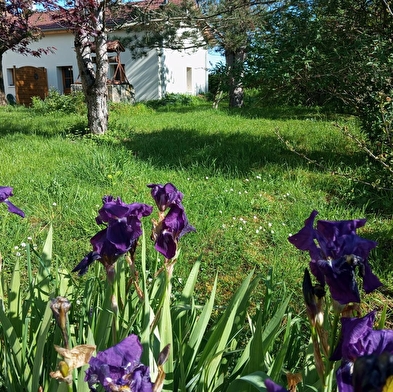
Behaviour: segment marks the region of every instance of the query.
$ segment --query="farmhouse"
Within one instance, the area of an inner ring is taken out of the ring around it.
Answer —
[[[196,49],[173,50],[162,47],[149,50],[144,57],[134,58],[129,49],[124,49],[120,43],[115,41],[108,45],[108,53],[110,60],[108,78],[108,83],[114,85],[131,84],[136,102],[161,98],[167,93],[181,93],[194,95],[208,91],[208,62],[206,49]],[[3,55],[3,71],[6,95],[20,103],[29,104],[32,96],[44,97],[52,87],[63,94],[69,94],[71,90],[79,81],[79,74],[74,47],[74,37],[72,33],[57,22],[52,20],[48,14],[43,12],[38,12],[33,15],[33,23],[43,31],[43,37],[38,41],[30,44],[31,48],[40,48],[55,47],[53,53],[36,57],[8,51]],[[126,35],[125,31],[115,31],[113,36],[109,35],[109,39]],[[155,0],[159,2],[164,4],[167,0]]]

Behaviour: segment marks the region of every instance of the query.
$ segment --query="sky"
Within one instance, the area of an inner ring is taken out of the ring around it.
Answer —
[[[209,67],[213,68],[217,63],[221,62],[225,63],[225,58],[219,53],[213,50],[209,50],[208,53],[208,57]]]

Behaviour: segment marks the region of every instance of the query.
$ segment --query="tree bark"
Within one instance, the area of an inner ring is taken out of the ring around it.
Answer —
[[[229,104],[230,108],[239,108],[243,106],[244,102],[243,75],[244,76],[243,66],[246,58],[246,52],[245,48],[241,48],[234,50],[226,50],[225,55],[228,72],[229,90]]]
[[[3,53],[0,53],[0,106],[5,106],[7,103],[7,101],[5,93],[4,76],[3,73]]]
[[[103,12],[98,19],[97,24],[97,29],[98,33],[94,40],[96,59],[94,67],[92,58],[91,43],[88,34],[82,30],[75,32],[75,46],[79,71],[83,90],[87,105],[88,126],[89,130],[92,134],[103,134],[106,132],[108,125],[107,82],[108,65],[107,44],[107,34],[104,27],[104,19]]]

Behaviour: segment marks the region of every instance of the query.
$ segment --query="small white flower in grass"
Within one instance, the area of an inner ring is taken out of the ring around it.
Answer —
[[[237,193],[240,195],[243,193],[240,191]]]
[[[258,175],[255,177],[260,180],[262,178],[260,177],[262,176]]]
[[[256,234],[260,233],[259,232],[258,228],[257,230],[256,228]]]
[[[233,188],[230,188],[230,191],[233,192]]]
[[[247,194],[248,194],[248,191],[245,190],[244,193]]]
[[[282,226],[286,226],[285,222],[282,222]]]
[[[16,252],[16,256],[19,257],[21,256],[21,253],[20,252]]]
[[[222,210],[219,210],[219,213],[222,214]]]
[[[226,224],[223,224],[222,227],[224,229],[227,227]]]
[[[253,219],[256,220],[257,218],[256,214],[255,216],[254,214]]]
[[[234,220],[236,220],[236,217],[231,218]]]
[[[268,227],[272,227],[272,223],[269,222],[268,225]]]
[[[207,180],[210,178],[207,176],[204,178]]]
[[[81,302],[78,298],[78,300],[76,300],[76,304],[79,305],[81,304]]]
[[[26,243],[22,242],[21,245],[21,247],[25,248],[26,247]]]
[[[188,181],[190,181],[190,178],[187,178]]]
[[[292,233],[290,233],[289,232],[288,237],[291,237],[292,235]]]
[[[274,234],[274,230],[271,230],[271,234]]]
[[[243,228],[240,226],[239,229],[240,230],[242,231]]]
[[[57,206],[57,204],[58,203],[54,202],[53,201],[52,206],[56,207],[54,206]]]
[[[19,246],[14,246],[14,250],[18,250],[19,248]]]

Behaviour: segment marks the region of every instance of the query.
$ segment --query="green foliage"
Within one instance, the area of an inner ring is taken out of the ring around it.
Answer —
[[[206,103],[202,96],[195,96],[187,94],[181,94],[167,93],[162,99],[156,100],[152,100],[145,103],[147,107],[154,109],[158,109],[162,107],[170,107],[191,106],[197,106]]]
[[[101,351],[120,341],[132,333],[140,335],[145,355],[143,360],[150,365],[153,379],[158,375],[156,361],[164,345],[170,344],[170,354],[164,369],[167,376],[163,391],[176,391],[181,390],[196,391],[235,390],[231,383],[243,374],[236,385],[247,379],[248,372],[265,368],[264,363],[266,355],[271,359],[265,372],[273,377],[278,376],[289,353],[288,346],[291,336],[287,333],[298,321],[287,314],[290,297],[283,293],[286,299],[280,303],[272,281],[272,272],[265,278],[268,288],[264,304],[250,320],[250,338],[245,322],[253,293],[257,289],[260,278],[251,272],[229,301],[222,315],[214,306],[217,283],[217,276],[210,297],[204,305],[199,305],[194,292],[201,263],[195,263],[180,295],[173,298],[170,279],[166,267],[154,263],[155,267],[147,273],[146,242],[143,236],[139,268],[141,275],[137,274],[135,268],[126,257],[116,263],[116,278],[112,285],[103,280],[103,267],[97,263],[94,273],[79,282],[71,278],[68,272],[54,268],[52,257],[52,228],[50,227],[42,255],[39,259],[38,270],[33,271],[30,255],[30,248],[27,244],[27,266],[29,282],[26,291],[21,290],[21,266],[17,261],[9,284],[3,279],[0,286],[0,329],[1,391],[38,390],[40,385],[44,391],[60,391],[61,387],[48,376],[57,366],[58,359],[53,345],[63,345],[58,328],[54,327],[49,302],[57,296],[66,296],[72,303],[68,328],[70,336],[71,347],[85,343],[97,345],[97,350]],[[74,391],[87,390],[87,385],[83,381],[83,370],[74,375]],[[277,339],[285,330],[283,344],[277,348]]]
[[[74,92],[69,95],[62,94],[55,89],[50,89],[47,97],[43,100],[38,97],[32,97],[32,108],[39,113],[50,113],[59,112],[71,114],[86,114],[86,107],[83,94],[80,92]]]
[[[0,361],[2,365],[0,380],[0,389],[6,391],[38,390],[40,385],[47,384],[49,372],[56,362],[56,354],[51,348],[56,338],[53,329],[52,313],[48,303],[51,297],[58,295],[64,295],[68,278],[61,269],[57,271],[52,264],[52,228],[50,227],[41,257],[36,254],[38,263],[33,263],[30,244],[26,244],[26,266],[17,260],[14,266],[10,281],[6,280],[3,273],[0,282]],[[27,268],[27,286],[26,288],[24,272]]]

